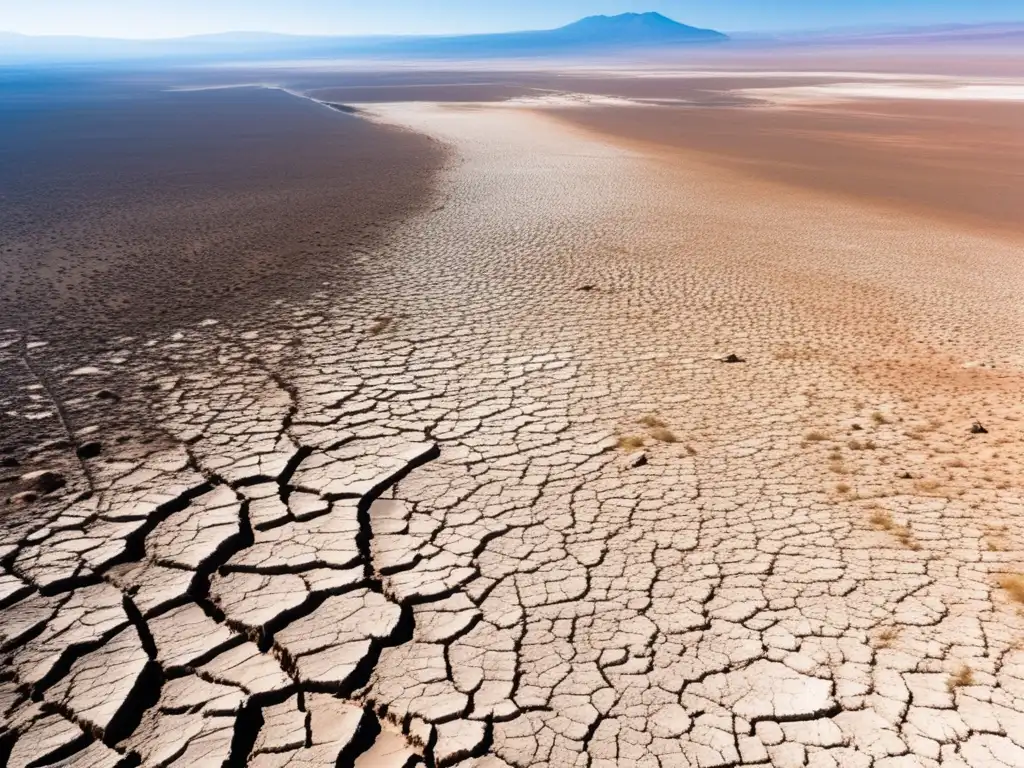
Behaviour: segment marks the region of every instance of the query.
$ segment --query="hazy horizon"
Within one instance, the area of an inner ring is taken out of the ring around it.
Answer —
[[[728,32],[776,32],[839,28],[994,23],[1020,21],[1024,16],[1019,3],[1008,0],[983,0],[979,2],[910,0],[899,4],[875,0],[858,3],[813,3],[802,0],[784,0],[769,7],[752,0],[728,0],[713,4],[682,0],[560,0],[556,2],[533,0],[484,8],[469,0],[444,0],[428,9],[413,0],[388,0],[368,7],[363,2],[314,0],[286,3],[275,0],[225,0],[213,8],[198,0],[185,0],[174,4],[120,0],[39,0],[31,5],[0,10],[0,32],[37,36],[62,35],[146,40],[241,32],[319,36],[424,35],[455,35],[555,28],[588,16],[654,11],[685,24]]]

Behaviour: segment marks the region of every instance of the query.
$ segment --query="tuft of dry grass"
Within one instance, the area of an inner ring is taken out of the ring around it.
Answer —
[[[917,491],[924,493],[934,493],[941,487],[941,483],[939,480],[932,478],[926,478],[915,481],[914,486]]]
[[[956,673],[951,674],[947,682],[947,688],[951,693],[958,688],[973,685],[974,683],[974,675],[973,671],[968,665],[964,664],[960,668]]]
[[[620,436],[617,440],[616,447],[627,452],[635,451],[643,448],[645,443],[643,438],[639,436],[631,436]]]
[[[810,442],[818,442],[825,441],[829,439],[828,435],[819,430],[812,430],[805,434],[804,440]]]
[[[840,482],[835,487],[837,492],[841,494],[845,494],[849,493],[852,489],[850,485],[846,483]]]
[[[889,423],[887,416],[883,413],[879,411],[876,411],[871,414],[872,421],[876,424],[880,425]]]
[[[382,316],[374,318],[374,325],[369,330],[370,335],[379,335],[388,329],[393,322],[393,318],[389,316]]]
[[[999,584],[1010,596],[1015,601],[1024,605],[1024,575],[1018,574],[1005,574],[999,578]]]
[[[649,428],[665,428],[669,425],[662,419],[654,414],[650,414],[642,417],[638,422],[642,425]]]
[[[693,445],[689,444],[685,445],[685,450],[689,456],[693,456],[697,455],[698,451]]]
[[[883,530],[892,530],[896,525],[890,513],[884,510],[879,509],[874,511],[869,520],[872,525]]]
[[[881,530],[889,532],[898,540],[900,544],[909,549],[916,551],[921,549],[920,545],[913,537],[909,527],[897,523],[888,511],[881,509],[876,509],[869,519],[870,524]]]
[[[838,474],[849,474],[849,471],[841,460],[832,460],[829,464],[829,468],[831,472]]]
[[[965,468],[967,465],[965,461],[960,457],[956,457],[947,462],[946,466],[952,468]]]
[[[886,649],[891,647],[899,635],[899,630],[895,627],[890,626],[882,629],[877,636],[875,642],[875,647],[878,649]]]
[[[650,434],[652,438],[660,442],[669,443],[674,443],[678,441],[677,437],[671,430],[664,428],[655,428],[650,430]]]

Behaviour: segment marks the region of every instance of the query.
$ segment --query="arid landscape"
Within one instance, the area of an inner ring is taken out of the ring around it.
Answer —
[[[2,300],[0,420],[0,764],[11,766],[241,766],[705,768],[1018,768],[1024,761],[1024,65],[1005,56],[787,49],[730,57],[712,51],[686,59],[456,66],[281,66],[15,75],[0,131]]]

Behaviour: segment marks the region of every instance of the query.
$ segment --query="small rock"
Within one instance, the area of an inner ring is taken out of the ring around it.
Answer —
[[[746,360],[734,354],[731,354],[726,357],[721,359],[721,362],[726,363],[742,363],[746,362]]]
[[[908,471],[902,470],[896,472],[896,477],[900,479],[912,479],[912,475]]]
[[[589,292],[595,289],[595,285],[587,284],[578,287],[577,290],[584,292]]]
[[[106,401],[111,401],[115,402],[121,399],[119,395],[111,390],[103,389],[95,393],[95,398]]]
[[[970,430],[971,434],[987,434],[988,430],[978,421],[975,421],[972,425]]]
[[[636,468],[644,466],[648,464],[648,456],[644,453],[640,453],[630,460],[630,465],[632,468]]]
[[[5,467],[15,467],[20,466],[20,463],[16,457],[12,456],[5,456],[0,459],[0,466]]]
[[[62,487],[66,484],[66,480],[63,475],[57,472],[49,470],[40,470],[23,475],[20,479],[20,483],[27,488],[45,495],[54,491]]]
[[[851,425],[851,429],[855,431],[860,431],[864,428],[860,425],[861,424],[855,423]]]
[[[38,500],[39,496],[35,491],[25,491],[13,495],[7,499],[9,504],[24,505],[31,504]]]
[[[90,441],[81,444],[76,451],[77,455],[80,459],[89,459],[98,456],[102,451],[102,444],[98,441]]]

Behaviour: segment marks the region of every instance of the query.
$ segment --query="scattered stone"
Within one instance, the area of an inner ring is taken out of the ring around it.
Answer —
[[[36,491],[42,495],[50,494],[66,485],[66,479],[61,473],[50,470],[39,470],[21,476],[20,480],[20,484],[24,487],[30,490]]]
[[[102,444],[98,441],[89,441],[80,445],[76,452],[77,456],[81,459],[90,459],[99,456],[102,451]]]
[[[974,421],[972,425],[970,430],[971,434],[987,434],[989,430],[982,425],[980,421]]]
[[[742,363],[746,362],[745,359],[740,357],[735,354],[730,354],[726,357],[721,359],[721,362],[726,363]]]
[[[590,284],[586,284],[577,288],[578,291],[585,292],[589,292],[594,290],[595,286]]]
[[[95,392],[95,397],[100,400],[112,402],[120,401],[121,397],[116,393],[107,389],[103,389]]]

